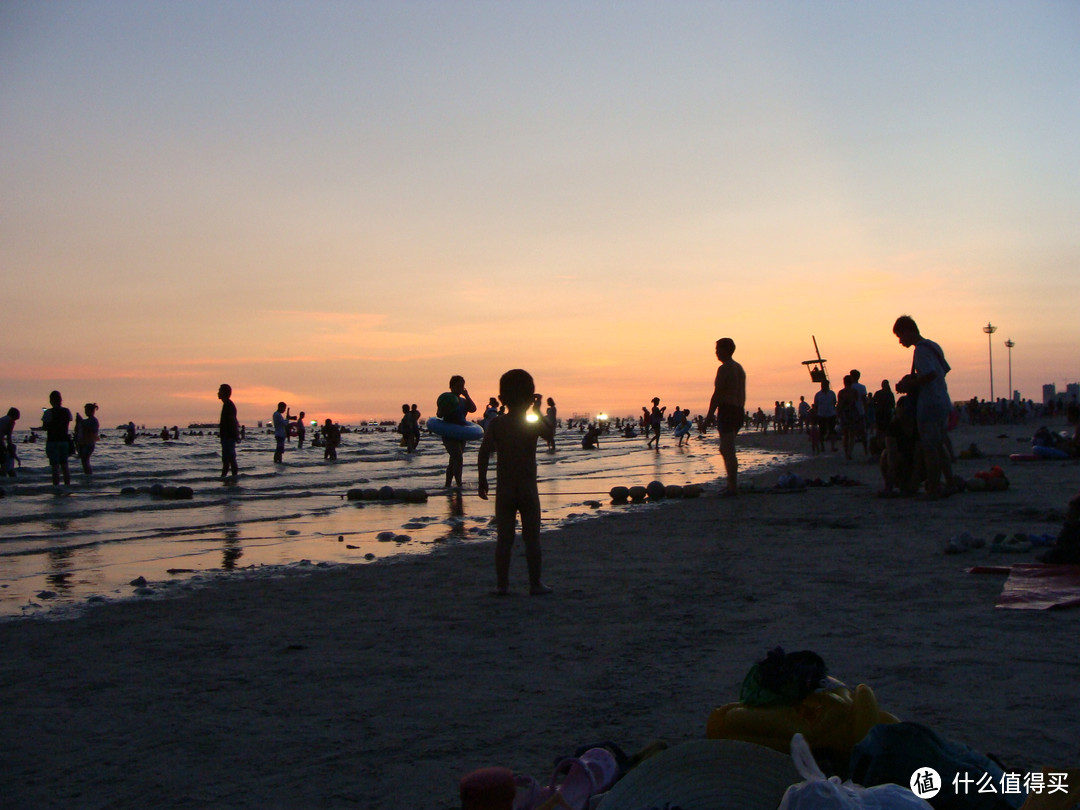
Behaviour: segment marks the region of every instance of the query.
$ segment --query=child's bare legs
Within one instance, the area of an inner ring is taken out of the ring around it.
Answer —
[[[448,439],[444,439],[443,442],[449,456],[448,464],[446,469],[445,486],[447,488],[451,487],[454,482],[459,489],[462,485],[462,478],[464,462],[463,460],[465,443],[460,441]]]
[[[495,553],[496,571],[496,594],[505,596],[509,591],[509,572],[516,527],[516,505],[510,498],[502,497],[497,492],[496,497],[495,513],[497,536]]]
[[[541,512],[538,494],[534,492],[526,503],[522,503],[520,509],[522,525],[522,535],[528,569],[531,595],[541,595],[549,593],[553,590],[544,584],[541,579],[542,559],[540,540]]]
[[[659,451],[660,429],[657,425],[652,432],[652,436],[647,443],[647,447],[651,448],[655,441],[655,446],[657,451]]]
[[[520,501],[497,494],[495,511],[497,536],[496,545],[496,594],[503,595],[509,592],[509,573],[518,512],[521,514],[522,534],[529,576],[530,594],[539,595],[550,593],[552,589],[541,581],[542,557],[539,537],[541,525],[539,496],[534,492],[528,494]]]

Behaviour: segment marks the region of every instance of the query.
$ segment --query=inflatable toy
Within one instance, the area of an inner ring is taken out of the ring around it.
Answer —
[[[715,709],[707,719],[706,736],[711,739],[735,739],[762,745],[781,752],[788,752],[794,733],[801,733],[817,756],[827,758],[835,769],[846,769],[853,748],[875,724],[899,722],[895,716],[879,708],[875,697],[869,686],[860,683],[853,691],[840,682],[830,678],[828,688],[813,692],[794,705],[753,706],[745,703],[733,703]]]
[[[1040,457],[1054,459],[1069,459],[1069,454],[1061,448],[1041,445],[1037,445],[1032,448],[1033,454]]]
[[[444,438],[461,441],[480,440],[484,435],[484,430],[480,425],[473,423],[460,424],[445,421],[437,417],[429,417],[426,423],[427,429],[431,432]]]
[[[1013,462],[1021,462],[1040,461],[1045,459],[1047,457],[1031,453],[1017,453],[1015,454],[1010,454],[1009,459]]]

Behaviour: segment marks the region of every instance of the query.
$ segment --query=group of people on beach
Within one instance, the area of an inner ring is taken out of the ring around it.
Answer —
[[[892,330],[902,345],[913,349],[912,370],[895,386],[902,399],[895,401],[887,380],[873,397],[869,397],[856,369],[844,378],[844,387],[835,394],[826,378],[812,405],[800,400],[799,421],[808,423],[815,451],[836,440],[836,423],[840,423],[845,454],[850,458],[853,446],[861,442],[866,450],[867,404],[874,408],[879,435],[886,444],[883,463],[888,488],[905,484],[899,479],[912,476],[913,462],[925,478],[927,497],[939,497],[954,488],[945,426],[952,407],[945,379],[950,368],[939,345],[921,335],[913,318],[905,315],[897,319]],[[501,511],[497,494],[497,520],[505,529],[507,510],[523,514],[523,530],[528,516],[526,556],[540,558],[533,530],[538,524],[535,448],[526,437],[543,437],[549,449],[555,449],[556,404],[549,396],[546,412],[527,372],[517,369],[501,378],[499,398],[491,397],[482,420],[485,431],[478,460],[482,495],[487,495],[487,467],[491,453],[505,446],[506,452],[498,453],[500,490],[506,489],[507,497]],[[725,497],[738,495],[738,463],[734,437],[746,422],[746,372],[734,358],[735,342],[726,336],[714,344],[719,363],[707,414],[699,422],[699,428],[716,424],[726,475]],[[72,416],[55,390],[41,420],[54,484],[71,482],[67,457],[77,453],[86,475],[92,474],[90,460],[100,432],[95,403],[87,403],[75,420],[74,436],[69,432]],[[218,428],[224,480],[238,477],[236,446],[242,435],[230,384],[222,384],[217,392],[222,405]],[[446,392],[438,398],[436,417],[447,422],[464,424],[478,409],[460,375],[452,376]],[[294,434],[301,448],[305,440],[304,411],[293,417],[287,404],[280,401],[272,419],[275,442],[274,463],[282,463],[286,440]],[[445,487],[462,487],[465,440],[443,437],[447,458]],[[12,407],[0,421],[0,469],[9,473],[17,456],[11,436],[20,411]],[[415,450],[420,440],[419,408],[403,404],[399,429],[407,453]],[[658,449],[666,408],[656,396],[651,410],[643,408],[642,425],[647,426],[648,446]],[[341,431],[329,418],[319,433],[326,459],[335,459]],[[689,409],[676,408],[668,423],[685,437],[689,430]],[[599,430],[591,425],[581,445],[591,450],[599,446]],[[914,426],[913,430],[892,429],[898,412]],[[916,435],[917,459],[903,440]],[[535,583],[539,583],[538,562]]]
[[[925,480],[925,496],[928,500],[943,497],[960,489],[950,467],[953,454],[948,435],[948,422],[953,409],[945,377],[951,369],[940,346],[922,335],[913,317],[904,314],[894,321],[893,332],[902,346],[913,349],[911,370],[896,383],[895,394],[886,378],[874,394],[869,394],[857,369],[844,376],[840,391],[833,391],[829,379],[822,379],[812,406],[801,400],[798,412],[800,424],[806,425],[813,453],[824,452],[827,441],[835,453],[839,440],[846,458],[852,460],[854,447],[861,443],[864,455],[879,454],[884,486],[882,494],[914,494]],[[874,438],[868,438],[871,424],[874,429]]]
[[[845,454],[850,458],[853,447],[860,442],[866,448],[868,405],[883,447],[882,469],[887,489],[910,487],[913,476],[925,479],[926,498],[942,497],[954,488],[946,430],[952,407],[945,378],[950,369],[940,345],[922,336],[914,320],[905,314],[896,320],[892,330],[902,346],[913,349],[912,368],[896,385],[897,400],[885,379],[880,390],[870,397],[856,370],[845,376],[843,389],[834,393],[826,378],[812,405],[800,399],[798,421],[807,425],[816,451],[824,448],[825,441],[836,443],[838,421]],[[479,496],[486,499],[489,493],[488,474],[492,453],[497,458],[496,525],[496,593],[506,593],[516,521],[520,514],[531,593],[540,594],[551,591],[541,580],[540,519],[536,456],[539,438],[554,450],[558,408],[550,397],[545,410],[530,373],[515,368],[500,377],[498,398],[491,397],[482,418],[483,434],[477,459]],[[726,476],[723,497],[738,496],[738,461],[734,439],[746,422],[746,371],[734,358],[735,342],[726,336],[716,341],[715,354],[719,362],[707,413],[698,420],[699,428],[717,427]],[[72,418],[58,391],[53,391],[41,420],[54,484],[71,482],[67,457],[77,453],[86,474],[91,474],[90,460],[99,435],[96,403],[87,403],[70,433]],[[238,474],[236,446],[243,435],[230,385],[221,383],[217,395],[222,404],[218,427],[221,446],[222,478],[235,480]],[[437,402],[437,419],[463,425],[478,409],[461,375],[454,375]],[[271,420],[275,439],[274,463],[282,464],[286,440],[294,434],[301,448],[305,439],[304,411],[293,417],[286,402],[279,402]],[[444,486],[461,489],[466,441],[444,435],[443,444],[448,456]],[[12,407],[0,421],[0,469],[7,472],[17,456],[11,436],[20,411]],[[420,439],[420,411],[416,405],[403,405],[398,429],[407,452],[414,452]],[[666,409],[657,396],[641,418],[650,446],[658,450]],[[341,431],[329,418],[319,432],[327,460],[335,458]],[[667,423],[684,437],[689,431],[689,409],[676,408]],[[599,447],[599,430],[591,424],[581,443],[587,448]]]
[[[488,474],[491,456],[495,453],[497,485],[495,499],[496,542],[495,556],[496,578],[495,595],[508,594],[511,554],[519,515],[528,572],[530,595],[550,594],[551,588],[542,581],[542,555],[540,543],[541,510],[537,482],[537,442],[542,438],[553,449],[557,410],[552,398],[547,399],[547,413],[541,413],[542,396],[536,392],[533,377],[524,369],[512,369],[500,377],[498,404],[493,397],[484,416],[484,430],[477,460],[479,497],[489,498]],[[709,422],[716,416],[720,439],[720,447],[727,475],[726,496],[737,496],[737,459],[734,437],[742,424],[746,395],[746,373],[734,358],[735,344],[729,337],[716,342],[715,350],[719,363],[707,417]],[[450,378],[449,390],[438,398],[438,419],[463,425],[477,409],[461,375]],[[445,479],[446,486],[460,488],[466,442],[444,436],[443,441],[449,456]],[[586,434],[584,445],[596,443],[596,434]],[[655,412],[663,413],[657,397],[653,403]]]
[[[90,460],[100,436],[100,426],[96,414],[98,407],[96,403],[86,403],[81,414],[77,413],[74,418],[74,431],[71,431],[72,415],[69,409],[64,407],[61,393],[55,389],[49,396],[50,407],[42,410],[42,429],[46,435],[45,450],[51,473],[53,485],[58,486],[62,478],[65,485],[70,485],[69,456],[78,455],[84,475],[92,475],[93,469]],[[14,428],[21,415],[20,410],[12,406],[0,420],[0,476],[14,477],[16,467],[20,462],[13,437]]]

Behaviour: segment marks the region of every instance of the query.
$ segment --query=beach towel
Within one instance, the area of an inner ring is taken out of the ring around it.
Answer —
[[[1080,607],[1080,565],[1060,565],[1036,563],[1012,564],[1002,593],[998,597],[995,608],[1034,610],[1074,607]]]

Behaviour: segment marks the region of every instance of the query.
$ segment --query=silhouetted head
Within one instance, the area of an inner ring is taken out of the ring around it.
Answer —
[[[277,412],[281,412],[285,411],[287,407],[286,403],[282,401],[278,403],[277,408]]]
[[[96,403],[85,403],[84,410],[85,414],[89,417],[93,416],[96,411],[98,407]]]
[[[920,336],[919,330],[915,321],[908,315],[902,315],[894,322],[893,332],[903,346],[908,347],[914,344]]]
[[[18,420],[21,416],[20,412],[16,407],[12,407],[8,409],[7,415],[13,420]]]
[[[849,373],[853,380],[853,381],[857,382],[860,380],[861,374],[858,369],[852,369]]]
[[[732,356],[736,348],[735,342],[730,337],[725,337],[716,341],[716,354],[719,359]]]
[[[59,407],[62,403],[62,397],[59,391],[55,390],[50,393],[49,398],[50,404],[54,407]]]
[[[463,376],[459,375],[453,375],[449,381],[449,390],[455,394],[459,394],[465,390],[465,380]]]
[[[512,369],[501,376],[499,384],[499,397],[503,404],[510,408],[529,406],[533,401],[535,393],[535,384],[531,374],[522,369]]]
[[[231,397],[232,391],[230,384],[220,384],[218,392],[218,398],[223,400],[227,399]]]

